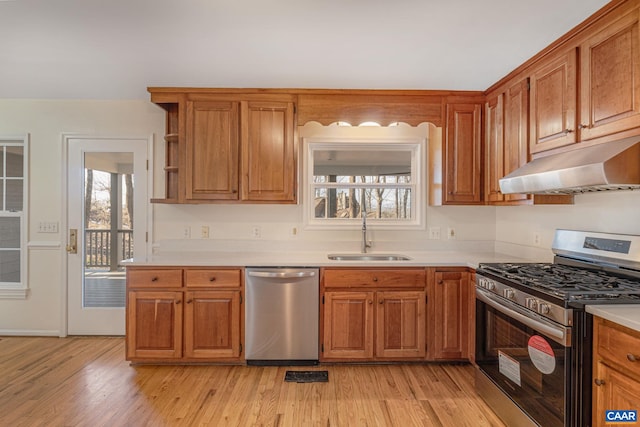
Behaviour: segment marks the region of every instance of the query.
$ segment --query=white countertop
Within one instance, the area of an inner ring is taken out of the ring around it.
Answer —
[[[274,250],[269,252],[257,251],[210,251],[168,252],[152,256],[150,259],[134,259],[125,261],[126,265],[143,266],[233,266],[246,267],[250,266],[271,267],[299,267],[306,266],[311,267],[344,266],[388,267],[417,266],[459,266],[476,268],[480,262],[508,262],[523,261],[523,259],[508,255],[491,252],[451,251],[407,251],[371,252],[372,255],[383,253],[405,255],[412,259],[405,261],[351,261],[329,260],[327,255],[331,253],[338,253],[342,254],[351,252],[325,251],[282,251]]]
[[[640,305],[612,305],[590,305],[586,306],[586,311],[589,313],[622,325],[640,332]]]

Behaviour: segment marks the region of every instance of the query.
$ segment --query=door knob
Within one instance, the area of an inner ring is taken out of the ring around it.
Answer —
[[[77,254],[77,234],[78,230],[76,229],[69,229],[69,242],[67,246],[66,247],[67,252],[73,254]]]

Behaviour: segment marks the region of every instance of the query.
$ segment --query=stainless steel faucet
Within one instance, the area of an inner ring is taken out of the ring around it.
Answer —
[[[367,231],[366,218],[367,214],[365,209],[361,210],[362,222],[362,236],[361,249],[361,253],[367,253],[367,249],[371,247],[371,241],[367,241]]]

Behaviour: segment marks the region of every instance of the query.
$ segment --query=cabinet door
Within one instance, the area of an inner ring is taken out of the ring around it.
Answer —
[[[530,81],[530,116],[531,120],[530,141],[530,153],[535,153],[571,144],[577,142],[576,131],[576,102],[577,96],[576,77],[577,58],[576,49],[572,50],[542,65],[531,74]]]
[[[242,199],[252,201],[270,201],[295,202],[296,174],[296,152],[294,142],[294,113],[293,102],[242,102]]]
[[[452,204],[481,204],[481,175],[481,113],[482,106],[478,104],[447,104],[447,120],[445,141],[443,182],[445,203]]]
[[[324,359],[356,359],[361,360],[373,358],[373,308],[374,292],[325,292],[324,297],[324,331],[323,350],[322,354]]]
[[[239,154],[239,102],[196,101],[187,103],[186,170],[186,199],[197,200],[237,200],[239,196],[238,186]]]
[[[185,348],[185,357],[190,358],[211,359],[222,358],[227,359],[240,357],[240,291],[186,291],[185,296],[184,336]]]
[[[499,179],[504,176],[504,161],[503,157],[504,149],[504,129],[503,125],[504,111],[504,93],[500,93],[489,96],[485,105],[485,132],[486,138],[485,175],[486,179],[485,186],[485,198],[487,202],[499,202],[504,199],[499,187]]]
[[[525,79],[512,86],[507,90],[505,95],[504,142],[504,175],[507,175],[527,163],[529,154],[529,84],[528,79]],[[508,194],[504,196],[505,201],[515,201],[526,200],[529,196],[525,194]]]
[[[127,332],[126,336],[127,348],[127,359],[137,358],[142,359],[173,359],[182,357],[182,320],[183,316],[182,291],[129,291],[127,305]]]
[[[605,419],[605,412],[608,410],[627,410],[640,408],[640,382],[608,366],[604,363],[598,362],[595,369],[594,375],[593,396],[595,400],[592,417],[594,426],[605,426],[612,424]]]
[[[425,334],[426,322],[426,295],[424,291],[381,291],[376,293],[376,357],[395,358],[424,358],[426,353],[425,344],[426,338]]]
[[[433,359],[467,359],[470,355],[470,345],[472,330],[470,318],[471,314],[471,306],[473,302],[473,295],[472,288],[469,283],[468,272],[464,271],[436,271],[430,285],[430,294],[429,303],[431,307],[433,319],[431,323],[432,341],[431,355]]]
[[[618,132],[640,126],[640,8],[634,11],[611,24],[587,40],[580,46],[581,64],[581,89],[580,96],[581,104],[580,127],[581,140],[585,140]]]

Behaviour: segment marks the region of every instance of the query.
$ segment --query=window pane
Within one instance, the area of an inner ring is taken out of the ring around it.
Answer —
[[[11,248],[20,249],[20,217],[0,217],[0,248]]]
[[[313,153],[313,160],[314,164],[313,175],[318,176],[324,175],[345,176],[372,176],[395,175],[411,175],[411,151],[407,150],[369,150],[365,151],[361,150],[348,150],[332,149],[330,150],[315,150]]]
[[[407,188],[365,188],[343,187],[335,189],[320,187],[315,189],[315,218],[361,218],[362,211],[366,210],[368,218],[400,220],[411,219],[411,190]]]
[[[5,154],[4,152],[5,148],[4,146],[0,146],[0,177],[4,177],[4,158]]]
[[[23,211],[23,179],[13,179],[11,180],[7,180],[6,185],[7,192],[6,197],[6,210],[11,211]]]
[[[24,175],[23,167],[24,165],[23,153],[24,151],[23,147],[7,146],[6,149],[6,158],[7,170],[6,177],[23,177]]]
[[[20,250],[10,250],[8,251],[0,251],[0,282],[13,282],[17,283],[21,281],[20,270]]]
[[[6,210],[5,208],[4,189],[4,184],[5,180],[4,179],[0,179],[0,211],[2,211]]]

